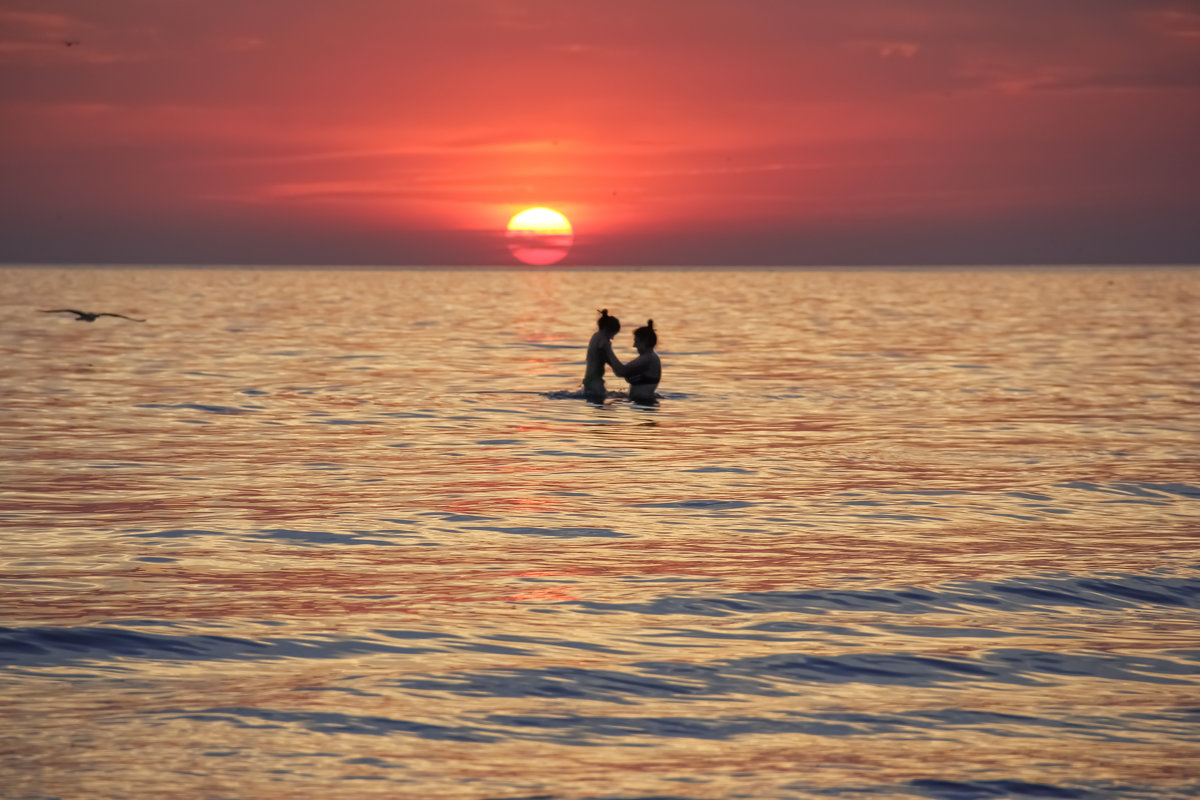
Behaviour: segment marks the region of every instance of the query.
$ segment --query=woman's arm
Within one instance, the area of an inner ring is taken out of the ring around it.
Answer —
[[[613,355],[610,364],[614,372],[617,376],[627,378],[645,372],[649,366],[650,362],[646,355],[640,355],[627,363],[623,364]]]
[[[613,370],[614,374],[618,376],[624,376],[622,371],[625,367],[615,355],[611,342],[610,341],[605,344],[604,355],[606,361]]]

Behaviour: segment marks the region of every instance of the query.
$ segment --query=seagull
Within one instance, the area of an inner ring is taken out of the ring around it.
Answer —
[[[141,319],[136,319],[122,314],[103,312],[88,312],[72,309],[57,309],[55,310],[44,310],[40,313],[54,313],[67,312],[77,315],[76,321],[81,321],[94,322],[98,317],[105,316],[122,318],[136,322],[144,322],[147,320]]]

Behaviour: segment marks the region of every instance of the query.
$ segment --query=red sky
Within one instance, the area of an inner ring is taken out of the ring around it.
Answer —
[[[1200,263],[1200,1],[1146,0],[371,0],[2,0],[0,9],[0,262],[363,264],[511,264],[502,231],[510,215],[533,204],[555,208],[572,219],[577,244],[562,266],[686,264]]]

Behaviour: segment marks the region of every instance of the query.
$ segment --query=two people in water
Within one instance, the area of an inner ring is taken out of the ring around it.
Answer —
[[[597,324],[597,330],[590,340],[587,351],[585,374],[583,380],[583,391],[585,398],[591,402],[603,403],[606,397],[606,389],[604,379],[606,365],[610,366],[617,376],[625,378],[629,385],[629,399],[640,404],[653,404],[657,402],[656,390],[661,378],[661,365],[659,357],[655,351],[657,336],[652,320],[634,331],[633,342],[639,356],[623,364],[615,355],[612,346],[612,339],[621,330],[618,318],[609,315],[607,309],[602,309]]]

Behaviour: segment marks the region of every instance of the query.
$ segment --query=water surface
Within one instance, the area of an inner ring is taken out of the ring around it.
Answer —
[[[1200,272],[1183,269],[919,271],[446,271],[55,269],[0,269],[0,372],[4,389],[0,665],[4,715],[0,780],[11,797],[808,798],[1148,798],[1200,796],[1200,376]],[[617,354],[632,358],[630,332],[653,316],[665,373],[655,409],[614,399],[601,407],[554,396],[577,387],[599,307],[623,318]],[[145,325],[107,317],[90,324],[36,311],[64,306],[147,317]]]

